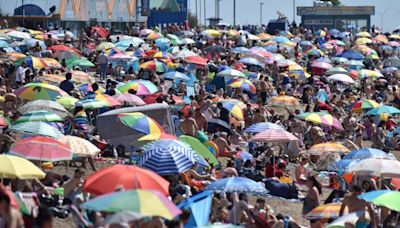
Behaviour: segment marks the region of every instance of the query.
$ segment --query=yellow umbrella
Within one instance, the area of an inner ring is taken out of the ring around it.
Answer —
[[[359,38],[354,42],[358,45],[363,45],[367,44],[372,43],[372,40],[368,38],[364,37],[360,37],[362,38]]]
[[[380,42],[384,44],[387,44],[389,42],[387,37],[384,35],[380,34],[373,38],[374,41]]]
[[[371,37],[370,33],[369,33],[365,31],[361,32],[360,32],[355,35],[358,37],[364,37],[371,38]]]
[[[267,33],[261,33],[257,35],[260,39],[261,40],[270,40],[273,36]]]
[[[395,39],[400,40],[400,35],[394,34],[393,34],[388,37],[391,39]]]
[[[292,96],[280,95],[271,98],[269,103],[273,106],[283,107],[298,106],[299,104],[299,103],[298,99]]]
[[[216,37],[221,35],[222,34],[218,31],[213,29],[208,29],[203,32],[203,33],[209,36],[211,36]]]
[[[70,110],[75,107],[75,103],[79,101],[79,100],[73,97],[69,96],[64,96],[66,97],[61,97],[55,101],[58,103],[68,110]]]
[[[45,173],[36,166],[31,162],[23,158],[11,155],[0,155],[0,176],[1,178],[20,179],[34,179],[36,178],[41,179],[45,177]]]
[[[318,154],[316,155],[323,153],[348,153],[350,150],[346,147],[341,144],[334,142],[329,142],[327,143],[323,143],[317,144],[308,149],[307,152],[308,152],[312,154]]]
[[[79,137],[73,136],[63,136],[57,139],[59,141],[67,145],[67,146],[74,154],[75,155],[81,157],[90,157],[94,156],[100,152],[100,149],[93,144],[87,140]]]

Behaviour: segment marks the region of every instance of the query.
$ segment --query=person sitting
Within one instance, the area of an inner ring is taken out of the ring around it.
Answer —
[[[269,192],[271,195],[284,198],[287,199],[298,199],[299,197],[298,190],[294,182],[292,184],[282,183],[279,182],[279,179],[275,178],[269,178],[264,182],[266,188]]]

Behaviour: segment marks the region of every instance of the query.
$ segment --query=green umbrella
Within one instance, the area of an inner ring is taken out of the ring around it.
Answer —
[[[86,100],[82,100],[75,103],[75,106],[81,106],[85,109],[97,109],[101,108],[110,107],[107,103],[93,99],[88,99]]]
[[[217,159],[208,148],[197,139],[193,137],[185,135],[181,135],[180,137],[179,135],[179,140],[187,144],[195,151],[200,155],[210,164],[214,166],[216,166],[220,163],[219,162]]]
[[[44,122],[59,122],[63,121],[63,118],[62,118],[56,114],[45,110],[41,110],[37,111],[34,111],[25,113],[17,119],[14,123],[16,124],[24,122],[35,122],[39,121]]]
[[[371,202],[379,206],[384,206],[390,209],[395,211],[400,212],[400,192],[398,191],[384,190],[376,190],[378,191],[373,191],[362,194],[357,197],[368,202]]]
[[[66,62],[67,68],[73,68],[74,66],[87,67],[91,67],[95,66],[94,64],[87,59],[83,57],[81,58],[75,58],[67,59]]]

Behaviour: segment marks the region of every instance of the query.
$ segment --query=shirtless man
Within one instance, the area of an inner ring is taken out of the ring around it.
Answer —
[[[205,116],[202,112],[200,108],[199,108],[195,110],[194,118],[198,127],[199,130],[207,131],[208,125],[207,120]]]
[[[11,202],[10,198],[6,193],[0,192],[0,214],[1,218],[0,227],[15,228],[23,228],[24,226],[24,222],[22,218],[22,216],[18,209],[15,208],[11,206]]]
[[[263,114],[262,116],[260,109],[256,109],[255,112],[254,118],[253,119],[253,123],[255,123],[266,122],[266,118]]]
[[[260,87],[260,95],[261,101],[264,105],[266,103],[267,97],[267,85],[266,80],[268,80],[263,77],[260,77],[259,85]]]
[[[342,203],[339,214],[339,217],[343,215],[345,209],[348,208],[348,213],[350,213],[358,211],[364,211],[367,209],[369,213],[371,220],[371,227],[375,227],[375,217],[374,212],[370,204],[365,201],[358,198],[358,197],[362,192],[362,188],[356,185],[353,185],[351,191],[350,195],[345,196]]]
[[[199,129],[197,124],[194,118],[193,117],[193,111],[191,110],[189,110],[187,117],[183,120],[181,120],[181,125],[180,123],[181,131],[185,134],[194,137],[196,137],[196,134],[198,130]]]
[[[236,152],[230,152],[230,149],[229,144],[227,140],[227,133],[225,132],[221,132],[220,135],[214,142],[217,146],[220,154],[223,156],[229,157],[233,157],[235,153]]]
[[[307,171],[306,167],[305,166],[308,162],[308,161],[307,157],[304,157],[304,156],[300,158],[300,162],[299,166],[296,167],[295,172],[296,182],[301,185],[304,185],[306,183]]]

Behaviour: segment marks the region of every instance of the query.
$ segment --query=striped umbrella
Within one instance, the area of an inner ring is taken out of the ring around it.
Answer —
[[[261,122],[252,125],[245,129],[244,131],[248,133],[258,133],[266,130],[273,129],[283,129],[283,127],[277,124],[268,122]]]
[[[164,130],[160,124],[157,121],[150,117],[142,113],[138,112],[134,112],[132,113],[123,113],[117,114],[118,119],[124,124],[137,131],[146,134],[160,134],[164,132]]]
[[[16,124],[24,122],[38,122],[36,121],[43,122],[59,122],[63,121],[63,118],[62,118],[56,114],[48,111],[42,110],[38,110],[40,111],[34,111],[25,113],[20,116],[14,123]]]
[[[372,109],[380,106],[380,104],[379,104],[373,100],[366,99],[362,99],[353,104],[352,107],[351,106],[353,112],[357,113],[361,113],[366,109]]]
[[[10,121],[5,117],[2,115],[0,115],[0,128],[9,127],[7,126],[11,125]]]
[[[18,112],[22,114],[29,112],[43,110],[54,113],[63,118],[64,118],[71,115],[63,106],[58,103],[54,101],[48,100],[36,100],[27,103],[22,106],[18,109]]]
[[[333,127],[339,130],[343,130],[342,124],[334,117],[330,114],[326,112],[306,112],[295,116],[300,119],[301,119],[317,124],[321,124],[326,126]]]
[[[100,152],[100,149],[89,141],[85,139],[79,137],[73,136],[68,136],[70,135],[66,136],[63,136],[57,139],[59,142],[63,143],[72,151],[75,156],[82,157],[92,157],[96,155]]]
[[[307,152],[312,154],[319,155],[322,153],[348,153],[349,151],[349,149],[341,144],[332,142],[327,142],[329,143],[322,143],[314,145],[310,148],[307,151]]]
[[[244,91],[251,92],[249,93],[255,94],[256,92],[256,88],[252,82],[250,80],[246,79],[234,79],[229,82],[228,81],[228,86],[234,88],[239,88]]]
[[[162,217],[166,219],[171,220],[182,212],[167,198],[160,193],[156,191],[144,190],[138,190],[134,190],[115,192],[97,197],[84,203],[83,206],[86,210],[94,211],[111,212],[130,211],[138,213],[144,216],[153,216]]]
[[[191,168],[195,163],[195,158],[194,151],[186,144],[177,140],[160,140],[155,142],[147,144],[144,148],[144,152],[140,159],[140,165],[151,170],[152,170],[160,175],[174,175],[179,174],[185,172]]]
[[[166,72],[168,68],[166,64],[163,62],[156,60],[151,60],[153,61],[148,61],[143,63],[139,66],[140,68],[155,72]]]
[[[63,134],[57,129],[46,123],[42,122],[23,122],[25,123],[21,123],[13,125],[9,128],[11,131],[16,132],[21,134],[34,135],[38,135],[47,136],[51,137],[56,138],[63,136]]]
[[[323,204],[315,208],[304,216],[307,219],[318,219],[331,218],[335,218],[339,217],[339,212],[341,207],[341,203],[331,203],[327,204]]]
[[[147,80],[135,80],[131,81],[126,83],[126,84],[119,87],[116,89],[122,93],[125,93],[132,89],[132,90],[136,91],[136,95],[149,95],[157,92],[158,90],[157,86],[156,86],[151,82]]]
[[[11,147],[9,153],[15,155],[22,157],[29,160],[45,161],[56,162],[56,161],[71,160],[73,155],[70,149],[65,144],[60,142],[53,138],[46,137],[40,136],[33,136],[16,141]]]
[[[244,117],[243,112],[240,106],[231,102],[229,102],[223,101],[222,103],[223,107],[229,111],[232,115],[240,120],[244,120]]]
[[[250,141],[257,142],[274,143],[275,142],[283,142],[296,141],[299,139],[289,132],[283,129],[270,129],[263,131],[253,136],[250,140]]]
[[[53,101],[60,97],[69,96],[66,92],[62,90],[58,87],[53,85],[42,83],[29,83],[15,90],[14,92],[19,98],[27,100],[39,100],[37,99],[53,100]]]
[[[27,57],[19,59],[13,64],[18,65],[19,65],[23,62],[25,62],[27,67],[36,68],[34,69],[39,69],[46,68],[47,66],[47,65],[41,58],[30,56]]]
[[[236,192],[241,193],[260,194],[264,194],[268,193],[268,192],[264,186],[260,183],[245,177],[231,177],[229,178],[224,178],[212,183],[211,184],[207,186],[206,190],[209,190],[215,192]]]

